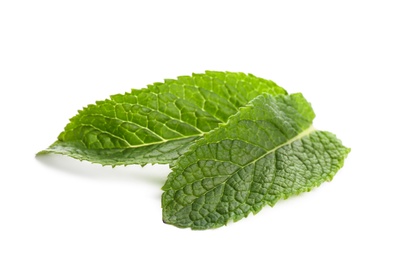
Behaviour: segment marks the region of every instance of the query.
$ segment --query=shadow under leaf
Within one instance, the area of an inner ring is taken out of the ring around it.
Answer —
[[[143,167],[138,165],[122,166],[118,166],[113,168],[110,166],[103,166],[85,161],[80,161],[63,155],[49,154],[41,155],[36,156],[37,161],[49,168],[78,177],[87,178],[100,181],[124,181],[145,182],[155,184],[161,187],[165,182],[170,170],[168,165],[147,165]]]

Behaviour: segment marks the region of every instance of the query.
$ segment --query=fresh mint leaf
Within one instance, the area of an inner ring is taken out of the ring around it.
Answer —
[[[113,166],[120,165],[156,163],[171,163],[186,151],[188,146],[208,132],[218,127],[218,124],[226,122],[230,116],[238,112],[238,109],[260,94],[265,92],[271,94],[286,94],[285,90],[271,81],[256,77],[250,74],[208,71],[204,74],[196,74],[180,77],[176,80],[167,80],[163,83],[156,83],[140,90],[133,90],[129,93],[115,95],[108,99],[86,107],[73,117],[60,135],[55,143],[38,154],[54,153],[67,155],[77,159]]]
[[[326,181],[330,181],[342,166],[350,149],[343,146],[335,136],[328,132],[315,130],[311,124],[315,116],[310,105],[301,94],[293,94],[289,96],[261,94],[246,106],[240,108],[240,112],[231,117],[227,123],[208,133],[194,144],[189,150],[174,163],[172,170],[163,189],[162,202],[164,222],[182,228],[203,229],[216,228],[227,224],[229,220],[237,221],[250,214],[259,212],[265,205],[273,206],[278,200],[310,190]]]
[[[312,189],[331,179],[342,166],[349,150],[331,133],[314,129],[312,122],[315,115],[310,105],[301,94],[286,95],[286,91],[271,81],[255,77],[251,74],[208,71],[204,74],[195,74],[151,85],[146,88],[112,96],[108,99],[86,107],[71,119],[55,143],[39,154],[56,153],[104,165],[119,165],[157,163],[170,163],[172,171],[163,187],[162,204],[164,222],[181,228],[203,229],[216,228],[260,211],[265,205],[273,206],[277,201]]]

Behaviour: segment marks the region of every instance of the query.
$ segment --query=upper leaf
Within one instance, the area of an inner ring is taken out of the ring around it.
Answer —
[[[189,151],[176,161],[165,185],[162,200],[164,222],[181,227],[189,227],[193,229],[203,229],[220,227],[230,220],[236,221],[248,216],[250,212],[257,213],[265,205],[273,206],[278,200],[306,191],[318,186],[325,181],[329,181],[342,166],[345,158],[350,150],[343,145],[331,132],[317,131],[311,126],[315,115],[310,105],[300,94],[272,96],[267,94],[262,94],[244,107],[225,124],[210,132],[190,147]]]
[[[271,81],[256,77],[250,74],[208,71],[204,74],[196,74],[180,77],[176,80],[167,80],[163,83],[156,83],[140,90],[133,90],[129,93],[114,95],[109,100],[100,101],[81,110],[70,122],[59,136],[57,141],[39,154],[50,152],[67,155],[75,158],[105,165],[117,165],[159,163],[170,163],[184,153],[192,142],[218,126],[222,122],[227,122],[228,118],[237,112],[239,108],[245,105],[259,94],[264,92],[272,94],[286,94],[285,90]]]

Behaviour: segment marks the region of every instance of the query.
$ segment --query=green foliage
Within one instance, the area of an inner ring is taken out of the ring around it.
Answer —
[[[256,77],[250,74],[208,71],[204,74],[195,74],[151,85],[146,88],[112,96],[108,99],[86,107],[71,119],[55,143],[39,154],[56,153],[70,156],[77,159],[113,166],[119,165],[157,163],[170,163],[172,171],[163,188],[164,192],[162,196],[163,222],[182,228],[203,229],[216,228],[258,212],[266,205],[272,206],[279,200],[310,190],[326,181],[330,181],[341,167],[350,151],[331,133],[314,129],[312,124],[315,114],[311,106],[301,94],[287,95],[286,91],[271,81]]]
[[[196,74],[180,77],[176,80],[167,80],[163,83],[156,83],[140,90],[133,90],[129,93],[114,95],[109,100],[100,101],[81,110],[70,122],[59,136],[57,141],[41,153],[55,153],[67,155],[77,159],[113,166],[119,165],[157,163],[163,164],[171,163],[185,152],[190,144],[211,130],[217,127],[219,123],[224,122],[240,108],[261,93],[280,94],[286,94],[285,90],[271,81],[256,77],[250,74],[208,71],[204,74]]]
[[[196,229],[216,228],[226,224],[230,220],[237,221],[246,216],[251,212],[256,213],[265,205],[273,206],[279,199],[289,197],[311,189],[332,178],[342,165],[350,149],[344,147],[332,133],[315,130],[312,126],[314,113],[311,107],[301,94],[274,97],[263,93],[243,108],[225,124],[207,134],[193,145],[185,155],[176,161],[165,185],[162,200],[164,222],[178,226]]]

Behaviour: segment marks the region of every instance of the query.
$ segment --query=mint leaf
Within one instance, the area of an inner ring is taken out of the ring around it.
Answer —
[[[160,163],[171,163],[186,151],[189,145],[211,130],[218,127],[219,123],[226,122],[231,115],[237,113],[238,109],[263,92],[274,94],[286,94],[285,90],[271,81],[256,77],[250,74],[208,71],[204,74],[196,74],[180,77],[176,80],[167,80],[163,83],[156,83],[144,89],[134,90],[129,93],[111,96],[108,100],[100,101],[81,110],[70,122],[59,136],[57,141],[39,154],[54,153],[67,155],[80,160],[86,160],[104,165],[118,165]]]
[[[172,168],[172,172],[163,188],[162,202],[164,222],[181,228],[204,229],[220,227],[231,220],[236,221],[248,216],[252,212],[257,213],[266,205],[272,206],[280,199],[308,191],[326,181],[330,181],[338,170],[343,166],[344,160],[350,150],[342,145],[334,135],[328,132],[315,130],[311,124],[315,116],[310,105],[301,94],[272,96],[267,94],[262,94],[249,103],[246,107],[241,108],[239,113],[231,117],[227,123],[210,132],[191,146],[188,152],[178,159]]]

